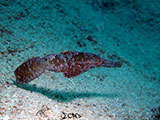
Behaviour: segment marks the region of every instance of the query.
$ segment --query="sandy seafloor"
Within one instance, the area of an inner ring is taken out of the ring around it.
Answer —
[[[63,112],[69,116],[63,120],[158,120],[160,117],[160,0],[152,0],[93,0],[0,0],[0,120],[60,120],[64,117]],[[15,82],[14,71],[18,66],[28,59],[37,56],[42,57],[54,53],[58,54],[63,51],[77,51],[93,53],[110,60],[122,61],[124,65],[120,68],[94,68],[76,77],[69,79],[65,78],[62,73],[56,73],[47,71],[38,78],[28,84],[17,86]],[[69,118],[73,114],[77,114],[77,117]]]

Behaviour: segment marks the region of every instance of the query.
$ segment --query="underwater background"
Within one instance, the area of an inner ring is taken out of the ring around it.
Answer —
[[[63,119],[68,120],[156,120],[160,119],[160,1],[158,0],[101,0],[0,0],[0,120],[59,120]],[[62,73],[58,73],[47,71],[30,83],[22,85],[17,85],[15,81],[14,71],[17,67],[30,58],[38,56],[43,57],[49,54],[58,54],[64,51],[76,51],[93,53],[111,61],[122,61],[124,65],[120,68],[110,68],[102,67],[92,69],[76,77],[68,79],[64,77]]]

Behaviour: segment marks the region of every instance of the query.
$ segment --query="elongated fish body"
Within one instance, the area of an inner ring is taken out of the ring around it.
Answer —
[[[105,60],[94,54],[88,53],[79,52],[75,52],[67,51],[68,52],[63,52],[59,55],[49,55],[45,57],[51,58],[49,59],[50,67],[49,65],[47,69],[55,72],[61,72],[63,73],[65,77],[70,78],[70,77],[74,77],[92,68],[101,67],[101,66],[108,67],[121,67],[122,64],[119,62],[113,62],[106,60]]]
[[[61,72],[63,73],[65,77],[69,78],[74,77],[82,73],[83,73],[92,68],[101,67],[101,66],[106,67],[121,67],[123,63],[119,62],[114,62],[106,60],[96,55],[91,53],[77,52],[66,51],[59,54],[51,54],[46,56],[42,58],[36,57],[28,60],[18,67],[15,71],[16,80],[18,84],[22,84],[27,83],[31,81],[39,76],[46,70],[57,72]]]

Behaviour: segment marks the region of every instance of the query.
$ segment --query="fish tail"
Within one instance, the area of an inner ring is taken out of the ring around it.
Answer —
[[[109,68],[116,67],[121,67],[122,66],[122,62],[114,62],[106,60],[103,60],[102,64],[101,65],[101,66],[106,67],[111,67]]]

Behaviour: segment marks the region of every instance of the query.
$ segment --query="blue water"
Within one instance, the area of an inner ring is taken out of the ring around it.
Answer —
[[[37,0],[0,0],[0,65],[1,69],[0,76],[0,104],[1,108],[5,108],[6,112],[0,109],[0,118],[5,119],[6,117],[15,116],[15,119],[28,119],[30,116],[28,111],[25,118],[23,114],[18,115],[14,113],[11,113],[9,107],[14,110],[13,106],[17,106],[17,102],[10,102],[14,99],[17,101],[21,100],[25,102],[22,106],[23,110],[27,111],[31,109],[31,107],[26,107],[27,101],[28,99],[23,95],[27,93],[31,102],[35,105],[35,109],[39,107],[38,102],[54,104],[58,105],[57,109],[70,112],[72,107],[79,102],[83,106],[78,106],[75,112],[79,111],[82,116],[82,118],[90,120],[95,119],[106,119],[129,120],[134,119],[138,120],[145,119],[156,119],[160,118],[160,1],[158,0],[151,1],[151,0],[94,0]],[[65,78],[61,73],[56,73],[47,71],[41,76],[30,83],[25,85],[17,86],[15,82],[14,71],[18,66],[30,58],[38,56],[42,57],[51,54],[58,54],[63,51],[73,51],[88,52],[96,54],[106,59],[114,61],[122,61],[124,65],[120,68],[98,68],[92,69],[74,78],[70,79]],[[17,95],[23,96],[24,98],[14,98],[10,89]],[[37,102],[35,102],[36,95],[41,95]],[[89,109],[92,113],[81,114]],[[10,104],[7,107],[5,101],[9,101]],[[34,96],[26,92],[33,92],[35,96]],[[89,104],[90,108],[85,108],[84,106]],[[67,104],[68,110],[64,109]],[[91,104],[95,103],[96,107]],[[19,90],[23,92],[18,93]]]

